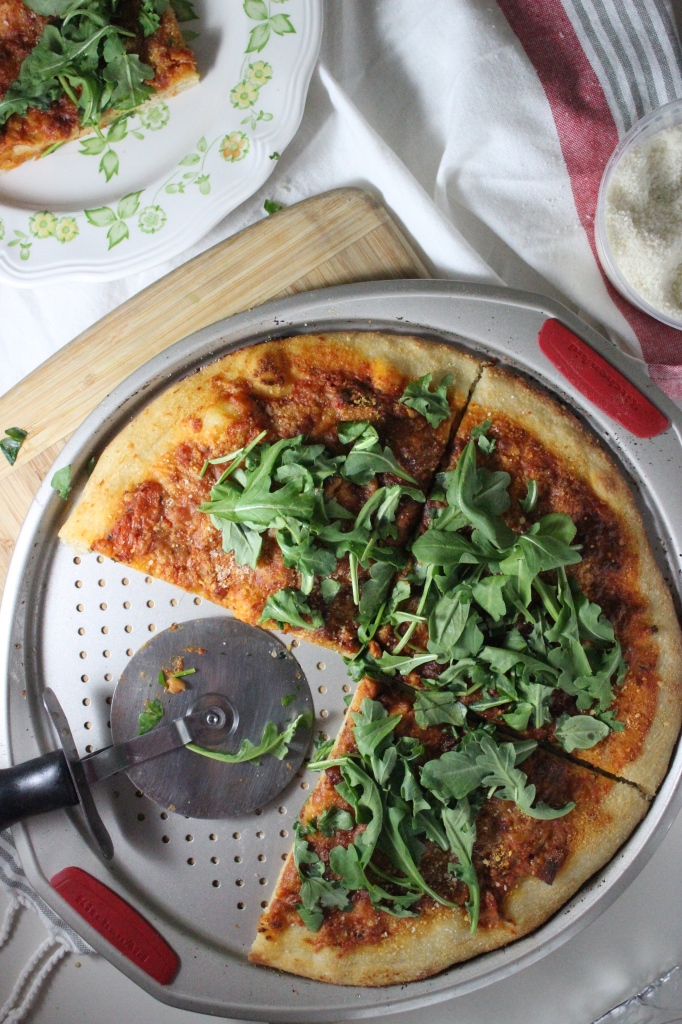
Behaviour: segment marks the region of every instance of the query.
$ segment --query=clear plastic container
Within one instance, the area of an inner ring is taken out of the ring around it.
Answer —
[[[682,329],[682,316],[675,318],[654,305],[636,290],[625,277],[617,261],[608,238],[606,222],[607,195],[615,172],[623,158],[637,145],[649,139],[666,128],[682,125],[682,99],[678,99],[656,109],[637,122],[621,140],[608,161],[601,182],[598,197],[595,224],[595,240],[597,251],[603,270],[613,285],[631,304],[655,318],[675,328]]]

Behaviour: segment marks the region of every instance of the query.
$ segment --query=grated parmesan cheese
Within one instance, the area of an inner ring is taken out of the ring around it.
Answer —
[[[682,124],[661,130],[650,138],[633,146],[619,161],[612,175],[605,201],[605,226],[614,259],[631,288],[659,311],[674,319],[682,319]]]

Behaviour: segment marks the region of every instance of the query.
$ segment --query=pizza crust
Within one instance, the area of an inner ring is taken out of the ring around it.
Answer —
[[[461,439],[468,437],[469,429],[484,419],[503,418],[517,425],[560,462],[574,480],[583,482],[591,493],[611,511],[623,535],[623,549],[634,563],[623,570],[624,591],[632,586],[638,602],[635,612],[642,622],[650,624],[656,653],[657,688],[654,713],[644,727],[639,720],[637,668],[629,673],[616,696],[616,702],[629,703],[632,709],[628,726],[624,732],[611,734],[590,750],[575,751],[576,758],[636,784],[649,796],[654,795],[664,776],[682,724],[682,635],[669,590],[655,561],[636,502],[622,475],[610,457],[588,430],[556,400],[526,383],[522,378],[500,367],[486,366],[476,385],[458,432]],[[641,648],[635,645],[628,659],[635,665]],[[637,730],[641,730],[639,749],[635,751],[631,745]],[[554,508],[552,495],[549,504],[556,512],[562,510],[558,499]],[[646,636],[647,650],[652,637]]]

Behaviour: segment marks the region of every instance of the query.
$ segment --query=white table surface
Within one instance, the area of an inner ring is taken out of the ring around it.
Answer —
[[[594,320],[606,324],[636,353],[637,347],[629,328],[608,298],[585,239],[569,220],[574,214],[558,147],[546,146],[540,154],[524,153],[524,172],[557,184],[551,205],[554,235],[544,234],[545,253],[527,252],[515,231],[514,217],[505,224],[499,218],[500,204],[484,206],[493,186],[505,190],[504,175],[482,176],[476,155],[485,151],[490,122],[510,123],[524,104],[534,111],[536,132],[554,130],[540,87],[496,5],[480,0],[374,0],[328,0],[321,64],[314,76],[303,125],[269,181],[257,196],[227,218],[199,245],[173,262],[173,266],[260,217],[266,196],[287,204],[332,187],[349,184],[370,186],[383,197],[438,274],[466,280],[501,282],[566,298]],[[682,855],[682,820],[677,821],[656,854],[632,885],[601,918],[559,950],[505,982],[419,1012],[422,1024],[501,1022],[511,1024],[587,1024],[682,960],[682,889],[679,878]],[[0,394],[96,319],[171,268],[171,263],[115,284],[35,288],[31,293],[0,286]],[[25,1020],[30,1024],[198,1024],[207,1017],[167,1007],[147,995],[100,957],[67,955]],[[46,936],[39,919],[22,909],[8,945],[0,951],[0,1006],[5,1001],[21,968]],[[498,76],[506,71],[513,77],[516,91],[508,96],[479,87],[491,70]],[[382,1018],[396,1024],[415,1018],[415,1013]],[[580,303],[570,288],[580,281]],[[0,916],[7,902],[0,892]]]

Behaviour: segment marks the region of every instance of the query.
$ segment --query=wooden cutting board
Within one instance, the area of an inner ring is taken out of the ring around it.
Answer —
[[[192,259],[120,306],[51,357],[0,399],[0,437],[7,427],[21,427],[29,433],[13,468],[0,457],[0,594],[4,583],[13,547],[30,504],[42,480],[71,434],[104,397],[134,370],[167,347],[200,328],[274,298],[323,287],[368,280],[429,277],[427,269],[382,205],[368,192],[347,188],[318,195],[266,218]]]

